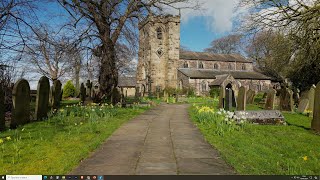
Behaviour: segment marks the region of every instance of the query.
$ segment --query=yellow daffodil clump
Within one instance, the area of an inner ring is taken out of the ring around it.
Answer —
[[[214,113],[214,109],[206,106],[201,107],[198,111],[198,113]]]

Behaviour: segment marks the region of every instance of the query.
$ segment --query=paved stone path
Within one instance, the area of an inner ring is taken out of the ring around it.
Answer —
[[[219,156],[218,152],[209,145],[204,139],[198,130],[189,119],[187,109],[189,105],[172,105],[162,104],[140,115],[122,126],[95,152],[87,159],[81,162],[80,166],[73,170],[70,174],[81,175],[81,174],[90,175],[110,175],[114,174],[127,175],[165,175],[188,174],[213,174],[217,175],[226,174],[226,175],[235,174],[233,169],[226,164]]]

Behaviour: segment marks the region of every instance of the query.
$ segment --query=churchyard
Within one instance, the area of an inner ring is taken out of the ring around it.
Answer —
[[[301,94],[293,93],[287,86],[280,89],[271,89],[263,93],[241,87],[236,97],[233,90],[227,88],[218,98],[187,96],[164,92],[151,99],[147,98],[126,98],[121,96],[121,103],[113,104],[101,103],[97,104],[93,102],[95,93],[91,83],[81,84],[79,98],[68,100],[62,100],[62,85],[60,81],[55,81],[51,89],[47,77],[42,77],[39,81],[35,99],[31,100],[29,83],[23,79],[16,82],[12,90],[13,113],[5,113],[4,99],[3,92],[0,93],[0,125],[1,129],[0,138],[0,174],[64,174],[68,173],[93,152],[120,126],[136,116],[161,103],[172,104],[172,109],[177,104],[190,104],[189,111],[191,121],[195,124],[210,144],[219,151],[222,158],[239,174],[274,174],[281,175],[304,174],[320,174],[320,154],[318,149],[320,142],[319,132],[320,110],[320,84],[314,86],[308,91]]]

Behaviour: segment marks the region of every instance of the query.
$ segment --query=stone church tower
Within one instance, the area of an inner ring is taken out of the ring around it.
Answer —
[[[162,90],[167,87],[177,88],[177,72],[179,56],[180,44],[180,16],[166,15],[168,16],[155,16],[150,17],[143,22],[139,24],[139,46],[137,74],[137,85],[140,89],[140,92],[145,93],[151,92],[152,94],[158,90]]]

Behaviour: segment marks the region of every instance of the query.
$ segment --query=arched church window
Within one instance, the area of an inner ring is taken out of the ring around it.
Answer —
[[[161,27],[158,27],[157,30],[157,39],[161,40],[163,35]]]
[[[219,66],[216,62],[214,65],[214,69],[217,69],[215,70],[219,69]]]
[[[184,68],[188,68],[189,67],[187,62],[184,62],[183,67]]]
[[[199,62],[198,68],[201,69],[205,68],[204,67],[203,63],[201,62]]]
[[[246,70],[246,68],[245,64],[242,64],[242,70]]]

